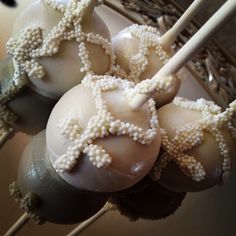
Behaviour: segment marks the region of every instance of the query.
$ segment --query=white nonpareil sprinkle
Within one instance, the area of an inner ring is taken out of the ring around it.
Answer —
[[[235,132],[235,131],[230,121],[231,121],[233,115],[236,110],[236,100],[230,104],[228,109],[221,113],[221,108],[216,105],[212,102],[202,99],[198,99],[196,102],[187,100],[182,98],[176,97],[173,102],[177,106],[191,110],[200,111],[203,118],[194,122],[188,123],[181,128],[177,130],[174,138],[170,140],[165,130],[161,128],[162,146],[164,152],[160,157],[160,162],[155,166],[150,174],[154,180],[158,180],[161,176],[161,172],[167,165],[170,161],[174,161],[185,174],[198,182],[203,180],[206,174],[202,165],[192,156],[186,154],[186,152],[199,145],[204,141],[204,131],[210,133],[215,139],[218,145],[223,160],[222,169],[223,173],[222,180],[224,182],[229,178],[231,167],[231,157],[229,154],[229,148],[222,134],[221,128],[227,125],[230,131]]]
[[[144,145],[151,144],[156,139],[159,126],[155,107],[155,103],[151,98],[147,103],[150,114],[150,129],[146,130],[131,123],[125,122],[114,118],[111,112],[109,112],[106,101],[103,99],[102,94],[105,91],[120,89],[125,97],[134,86],[134,83],[114,77],[106,75],[102,76],[87,75],[82,82],[84,86],[88,87],[92,91],[93,95],[96,105],[97,114],[89,119],[86,129],[82,131],[79,124],[79,120],[74,118],[72,113],[59,122],[59,127],[62,134],[72,142],[72,145],[68,148],[67,153],[62,156],[54,162],[54,167],[57,172],[63,172],[71,170],[76,163],[76,158],[77,160],[82,152],[89,156],[89,160],[97,167],[107,167],[112,161],[112,157],[100,146],[93,144],[94,140],[103,138],[111,135],[115,135],[119,136],[124,135],[128,136],[135,141]]]

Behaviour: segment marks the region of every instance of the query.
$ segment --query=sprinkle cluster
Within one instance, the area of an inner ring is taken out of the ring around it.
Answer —
[[[235,131],[230,121],[236,109],[236,100],[230,104],[228,109],[221,113],[221,108],[216,105],[212,102],[203,99],[199,99],[195,102],[186,100],[182,98],[176,97],[173,102],[177,106],[187,109],[198,111],[200,111],[202,115],[202,119],[188,123],[176,131],[176,136],[170,141],[168,135],[164,129],[161,129],[162,145],[164,152],[160,158],[160,162],[154,168],[151,174],[154,179],[156,180],[160,178],[161,172],[167,165],[170,161],[174,161],[179,166],[183,173],[190,177],[194,180],[199,182],[204,179],[206,174],[202,165],[194,157],[187,154],[186,152],[199,145],[204,141],[204,132],[210,133],[215,139],[218,145],[223,160],[222,169],[223,170],[222,181],[225,182],[228,178],[230,174],[231,164],[231,159],[228,146],[224,139],[221,128],[227,125],[233,134]]]
[[[137,94],[148,94],[148,93],[156,91],[157,93],[161,93],[168,92],[171,88],[175,82],[175,80],[172,76],[168,76],[168,77],[159,78],[147,79],[142,81],[138,83],[133,91],[132,97],[136,96],[134,95]]]
[[[15,66],[15,72],[10,86],[0,96],[0,106],[1,104],[0,113],[0,138],[6,135],[4,134],[9,130],[8,125],[12,124],[17,117],[9,111],[6,104],[17,95],[28,82],[27,77],[36,80],[42,79],[45,74],[44,67],[40,64],[38,59],[42,57],[49,57],[55,55],[59,50],[60,45],[63,41],[70,40],[76,40],[78,43],[79,52],[78,56],[81,60],[83,65],[80,72],[86,72],[93,73],[88,51],[86,47],[86,42],[99,45],[104,49],[104,53],[110,57],[110,68],[107,73],[111,72],[114,59],[111,48],[111,45],[109,41],[98,34],[91,32],[83,32],[82,25],[81,23],[85,12],[88,7],[93,4],[94,0],[70,0],[67,6],[58,1],[50,0],[43,1],[54,9],[63,13],[63,16],[57,25],[43,38],[43,29],[37,25],[31,26],[23,30],[19,38],[18,39],[10,38],[6,46],[8,52],[14,60]]]
[[[63,4],[61,3],[60,5],[59,1],[53,0],[43,0],[43,2],[44,2],[48,5],[52,7],[54,9],[60,12],[64,13],[66,10],[66,6]]]
[[[142,144],[151,144],[156,138],[159,126],[155,106],[155,102],[151,99],[146,103],[150,112],[150,129],[146,130],[133,124],[116,119],[112,115],[108,109],[107,102],[102,98],[102,93],[106,91],[120,89],[125,97],[134,86],[133,82],[128,81],[107,75],[103,76],[97,76],[89,74],[83,79],[82,84],[87,87],[92,91],[94,102],[95,100],[96,106],[97,114],[89,119],[86,130],[82,130],[79,124],[79,120],[75,119],[72,113],[67,117],[59,122],[58,127],[63,135],[71,141],[72,145],[68,148],[67,153],[63,155],[54,163],[54,167],[58,173],[71,170],[75,164],[81,153],[87,154],[92,163],[99,168],[102,167],[106,167],[111,163],[112,159],[110,155],[100,146],[93,143],[94,140],[112,135],[117,135],[118,136],[125,135]]]
[[[120,34],[130,33],[132,36],[139,39],[139,48],[137,54],[131,56],[129,63],[129,74],[127,74],[123,71],[124,76],[129,80],[138,83],[140,75],[145,71],[148,65],[148,62],[147,57],[150,52],[149,51],[149,47],[152,47],[156,49],[156,51],[158,50],[160,46],[158,42],[159,40],[160,35],[156,28],[150,26],[133,24],[119,33]],[[160,59],[163,60],[164,58],[168,58],[168,55],[162,50],[159,51],[161,52]]]

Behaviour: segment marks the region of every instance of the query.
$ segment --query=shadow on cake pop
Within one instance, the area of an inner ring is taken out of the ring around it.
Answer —
[[[132,222],[139,219],[143,219],[154,220],[163,219],[173,214],[181,205],[187,193],[178,193],[167,190],[156,182],[153,182],[147,175],[142,181],[138,183],[130,189],[121,193],[117,194],[117,193],[111,195],[109,201],[116,205],[121,214],[127,216]]]

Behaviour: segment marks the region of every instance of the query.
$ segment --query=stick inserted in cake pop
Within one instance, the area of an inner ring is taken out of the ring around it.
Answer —
[[[183,14],[171,28],[161,37],[160,42],[160,43],[163,48],[168,50],[170,46],[176,39],[180,33],[189,23],[192,19],[202,8],[207,1],[203,0],[195,0],[188,8]]]
[[[112,38],[112,46],[114,54],[116,58],[116,63],[118,67],[115,73],[117,76],[137,83],[146,79],[152,78],[170,59],[173,54],[173,51],[171,45],[180,33],[189,23],[196,13],[200,11],[206,1],[195,0],[191,5],[170,30],[162,36],[158,29],[150,26],[134,24],[124,29]],[[159,102],[155,104],[159,107],[173,100],[179,90],[182,76],[174,76],[171,80],[172,83],[170,88],[166,91],[156,93],[155,100]]]
[[[178,72],[192,57],[215,32],[235,13],[236,9],[236,2],[233,0],[228,0],[201,28],[200,28],[200,29],[168,62],[168,63],[164,65],[154,77],[150,80],[146,80],[138,84],[136,89],[136,93],[130,102],[130,106],[134,109],[138,109],[140,107],[156,92],[157,84],[161,82],[163,85],[168,87],[168,82],[169,84],[168,77]],[[167,78],[165,81],[160,81],[161,78]]]

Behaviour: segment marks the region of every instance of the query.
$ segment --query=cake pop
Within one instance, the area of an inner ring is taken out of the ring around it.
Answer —
[[[22,13],[15,22],[12,39],[11,37],[7,44],[7,51],[12,56],[14,66],[12,66],[12,60],[8,60],[1,65],[1,76],[4,80],[1,79],[0,103],[1,137],[6,137],[13,128],[30,134],[34,134],[45,128],[47,119],[52,108],[60,97],[68,90],[79,83],[87,72],[98,74],[110,73],[113,63],[113,58],[111,49],[109,32],[105,24],[99,16],[93,12],[95,5],[100,2],[96,0],[88,0],[76,1],[78,0],[62,1],[39,0],[34,2],[26,9]],[[1,138],[2,143],[5,138]]]
[[[137,83],[143,80],[148,78],[152,78],[155,73],[171,58],[172,53],[171,49],[167,50],[169,51],[163,50],[159,42],[161,36],[160,35],[156,28],[149,26],[141,25],[137,25],[135,24],[123,30],[117,35],[112,39],[112,45],[116,59],[116,63],[121,68],[117,72],[118,75],[124,78],[126,78]],[[180,85],[180,80],[181,76],[180,74],[177,76],[172,76],[172,86],[168,90],[161,93],[157,93],[155,97],[157,108],[171,101],[177,93],[179,89]]]
[[[150,26],[136,25],[132,25],[118,33],[117,35],[112,38],[112,47],[116,58],[116,62],[120,68],[118,72],[120,76],[124,76],[128,79],[137,83],[142,80],[152,78],[163,65],[166,64],[173,54],[171,46],[179,34],[199,10],[203,7],[206,2],[201,0],[195,0],[171,29],[162,36],[156,28]],[[171,101],[177,93],[179,89],[182,76],[180,72],[178,75],[172,76],[172,84],[168,90],[155,94],[156,98],[157,108]]]
[[[121,190],[129,187],[137,182],[148,173],[155,161],[159,150],[160,142],[159,129],[155,106],[155,102],[151,99],[142,108],[137,111],[133,111],[128,104],[129,96],[132,92],[135,83],[109,76],[96,76],[88,74],[83,80],[81,85],[76,86],[64,95],[55,106],[49,118],[46,131],[47,145],[50,159],[55,169],[64,180],[73,185],[81,189],[86,189],[91,191],[112,192]]]
[[[21,207],[27,212],[29,216],[34,222],[39,224],[45,222],[45,220],[60,224],[71,224],[80,222],[90,217],[102,208],[108,199],[109,194],[105,193],[92,192],[78,189],[64,181],[55,171],[50,162],[46,146],[45,131],[43,131],[32,138],[31,142],[27,146],[23,154],[20,164],[18,173],[17,182],[12,184],[10,187],[10,194],[19,202]]]
[[[14,25],[13,36],[7,43],[7,48],[14,61],[16,71],[20,70],[27,74],[31,87],[44,96],[56,99],[60,98],[65,92],[79,83],[87,72],[98,74],[104,74],[108,72],[112,64],[111,62],[110,37],[108,29],[103,21],[94,11],[94,7],[100,1],[96,0],[84,0],[80,1],[76,0],[68,0],[59,1],[44,0],[37,1],[32,4],[19,16]]]
[[[207,101],[203,99],[199,99],[195,102],[182,98],[176,97],[173,102],[164,106],[158,110],[159,119],[162,130],[162,147],[163,153],[159,156],[159,160],[153,171],[160,184],[173,191],[179,192],[188,191],[199,191],[207,189],[217,184],[223,183],[228,179],[231,169],[231,165],[232,159],[236,152],[235,143],[233,139],[236,133],[230,121],[236,109],[236,101],[230,104],[228,109],[221,113],[221,108],[217,106],[212,102]],[[170,113],[174,113],[174,116],[165,116]]]

